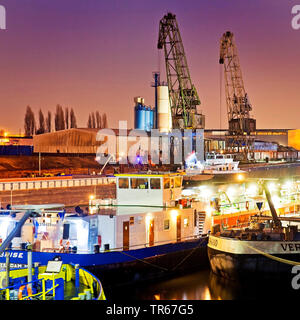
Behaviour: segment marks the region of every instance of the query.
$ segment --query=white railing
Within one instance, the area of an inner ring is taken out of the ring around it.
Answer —
[[[115,183],[115,177],[100,177],[98,178],[89,178],[67,179],[47,180],[43,180],[25,181],[19,180],[21,181],[4,182],[0,182],[0,191],[26,190],[39,189],[57,188],[72,187],[93,186],[98,185],[102,185],[106,184]]]

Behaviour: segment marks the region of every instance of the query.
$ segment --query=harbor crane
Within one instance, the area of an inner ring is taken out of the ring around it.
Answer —
[[[250,134],[256,130],[256,120],[251,117],[250,112],[252,109],[248,96],[245,90],[240,63],[233,33],[228,31],[221,36],[220,45],[220,56],[219,63],[224,65],[225,91],[226,99],[229,130],[226,142],[228,151],[233,152],[237,149],[238,152],[243,151],[246,158],[248,153],[251,149],[254,141],[251,137]]]
[[[160,20],[159,27],[159,34],[157,48],[164,50],[167,80],[169,92],[169,96],[172,118],[172,124],[173,128],[188,129],[203,129],[205,125],[205,116],[197,111],[197,106],[200,105],[200,100],[196,89],[192,82],[188,66],[183,44],[175,14],[168,13]]]

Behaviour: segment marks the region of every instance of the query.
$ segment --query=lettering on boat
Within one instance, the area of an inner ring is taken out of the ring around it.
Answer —
[[[218,239],[215,239],[209,238],[209,244],[212,246],[217,247],[218,245]]]
[[[284,251],[300,251],[300,243],[281,243],[281,246]]]

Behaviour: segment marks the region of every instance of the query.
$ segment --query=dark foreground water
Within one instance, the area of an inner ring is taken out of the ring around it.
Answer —
[[[106,292],[108,300],[112,301],[117,300],[228,300],[245,299],[249,300],[256,299],[271,299],[300,298],[300,289],[296,290],[292,288],[291,282],[293,275],[281,282],[277,281],[268,281],[260,280],[256,282],[252,280],[243,284],[233,281],[226,280],[215,275],[209,270],[204,270],[170,279],[136,285],[115,288]],[[297,282],[300,284],[300,280]]]

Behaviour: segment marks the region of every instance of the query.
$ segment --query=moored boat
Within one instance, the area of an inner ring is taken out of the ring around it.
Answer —
[[[39,206],[15,207],[0,216],[0,237],[4,239],[15,230],[15,235],[7,249],[11,257],[11,265],[22,267],[27,265],[26,243],[32,244],[33,250],[33,259],[43,264],[47,261],[56,258],[60,258],[66,263],[78,264],[94,274],[99,276],[104,284],[119,284],[139,280],[145,280],[198,268],[208,265],[207,250],[207,231],[210,227],[210,217],[206,216],[205,208],[201,202],[181,198],[182,180],[182,174],[136,174],[122,175],[116,175],[117,200],[101,201],[95,198],[90,201],[90,210],[88,214],[77,207],[74,213],[66,213],[62,205],[55,205],[46,209]],[[31,212],[21,228],[20,222],[26,210]],[[3,253],[0,257],[0,263],[5,263],[5,257]]]
[[[278,217],[268,187],[263,183],[266,197],[271,215],[269,216],[259,214],[255,216],[251,216],[251,220],[247,227],[230,227],[225,230],[221,230],[220,224],[214,225],[209,236],[208,253],[211,267],[213,272],[225,278],[247,280],[251,278],[259,278],[292,279],[293,275],[293,268],[300,264],[300,218],[296,216],[292,217]],[[287,222],[284,227],[284,222]],[[291,225],[292,221],[295,224]]]

